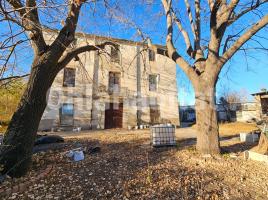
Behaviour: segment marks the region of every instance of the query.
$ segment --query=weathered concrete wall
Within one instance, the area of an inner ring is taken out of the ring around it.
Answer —
[[[59,111],[62,103],[74,103],[74,126],[78,126],[85,129],[92,128],[104,128],[105,112],[105,103],[112,102],[123,102],[123,127],[132,126],[137,125],[137,59],[136,55],[137,51],[137,43],[129,41],[113,40],[120,45],[120,63],[112,63],[109,56],[104,53],[99,54],[94,52],[88,52],[79,55],[80,61],[71,61],[67,67],[76,68],[75,87],[63,87],[63,69],[57,76],[51,88],[47,107],[41,121],[39,128],[41,130],[49,129],[60,126]],[[170,122],[179,126],[178,99],[178,94],[176,82],[176,66],[174,62],[161,55],[156,55],[155,61],[149,61],[147,51],[143,51],[140,57],[141,89],[142,109],[141,118],[144,123],[150,123],[150,111],[149,106],[153,104],[157,103],[160,109],[160,117],[163,122]],[[121,74],[120,93],[117,95],[108,95],[109,72],[118,72]],[[153,92],[149,90],[149,74],[159,74],[160,78],[157,91]],[[95,38],[91,36],[87,37],[78,38],[77,42],[77,46],[81,46],[87,43],[92,44],[100,43],[105,39]],[[52,34],[49,34],[44,36],[49,41]],[[106,51],[110,52],[110,47],[106,47]],[[143,46],[139,46],[141,51]]]

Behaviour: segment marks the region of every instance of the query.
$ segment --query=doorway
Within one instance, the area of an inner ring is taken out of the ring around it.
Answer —
[[[161,123],[160,122],[160,110],[158,105],[150,105],[150,122],[152,125],[157,124]]]
[[[105,108],[105,129],[118,128],[122,128],[123,116],[123,103],[106,103]]]

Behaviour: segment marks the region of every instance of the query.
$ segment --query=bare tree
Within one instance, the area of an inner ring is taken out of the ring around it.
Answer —
[[[246,102],[247,98],[247,95],[244,94],[246,93],[241,90],[240,92],[238,91],[232,91],[228,88],[226,87],[222,89],[221,95],[218,101],[220,105],[221,105],[224,110],[226,114],[226,119],[229,123],[231,121],[233,108],[235,105],[240,104],[240,107],[242,102]]]
[[[215,88],[219,74],[227,61],[229,61],[236,52],[243,49],[243,45],[253,37],[256,33],[267,25],[268,21],[268,17],[267,13],[260,11],[259,8],[268,2],[267,0],[252,0],[248,1],[232,0],[228,1],[224,0],[208,0],[206,4],[198,0],[192,1],[186,0],[184,1],[188,16],[189,28],[185,27],[185,21],[181,11],[181,3],[176,6],[171,0],[162,0],[162,4],[164,8],[166,16],[167,30],[166,40],[167,50],[158,49],[149,41],[149,46],[160,54],[166,55],[177,63],[180,68],[184,71],[192,83],[195,91],[195,101],[197,125],[198,129],[197,142],[197,149],[203,153],[216,154],[220,153],[219,135],[215,105]],[[174,32],[173,34],[174,25],[176,25],[178,32],[181,33],[185,43],[185,52],[179,52],[182,48],[178,46],[176,50],[174,43]],[[244,27],[233,26],[236,22],[247,15],[249,13],[256,13],[253,19],[256,21],[251,25]],[[232,26],[236,29],[236,34],[230,35],[226,35]],[[209,32],[209,39],[203,38],[201,34]],[[202,20],[202,15],[204,20],[208,14],[209,22]],[[210,9],[206,13],[206,8]],[[191,34],[187,33],[190,29]],[[200,42],[205,41],[204,45]]]
[[[47,104],[46,97],[48,91],[59,71],[65,67],[72,59],[77,58],[79,54],[88,51],[94,51],[103,49],[107,45],[114,45],[108,41],[98,45],[87,45],[67,50],[68,46],[75,40],[75,33],[77,26],[78,19],[83,1],[77,0],[69,0],[66,4],[62,5],[67,11],[67,15],[64,21],[61,18],[62,26],[55,39],[50,45],[44,40],[44,31],[45,25],[41,24],[40,15],[40,7],[44,7],[45,10],[49,15],[51,6],[46,4],[47,1],[40,5],[36,0],[26,0],[25,3],[19,0],[8,0],[1,3],[0,9],[1,21],[21,27],[19,34],[26,35],[25,40],[30,41],[33,52],[33,60],[31,65],[31,69],[27,86],[16,111],[13,116],[4,137],[3,144],[4,147],[1,149],[0,162],[4,169],[1,173],[6,173],[12,176],[20,176],[26,173],[31,163],[32,149],[40,120]],[[8,54],[2,69],[3,72],[7,66],[8,61],[16,46],[23,41],[18,41],[2,48],[9,48]],[[56,8],[61,5],[56,4],[52,5]],[[13,39],[13,35],[7,40],[9,41]]]

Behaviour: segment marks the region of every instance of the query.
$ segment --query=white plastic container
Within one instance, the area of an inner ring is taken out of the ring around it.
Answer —
[[[240,133],[240,141],[243,142],[250,142],[254,143],[252,142],[256,142],[260,139],[259,138],[258,134],[244,133]]]
[[[151,126],[151,142],[154,147],[159,146],[172,146],[176,145],[175,128],[175,126],[168,124],[170,125],[159,125]]]

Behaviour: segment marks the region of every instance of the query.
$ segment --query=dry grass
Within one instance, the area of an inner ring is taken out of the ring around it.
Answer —
[[[220,124],[219,127],[220,136],[229,136],[236,135],[242,132],[251,132],[259,129],[255,123],[251,123],[237,122],[234,122],[230,123]]]
[[[268,194],[267,181],[267,166],[250,161],[244,161],[237,158],[232,158],[227,155],[208,158],[203,157],[184,141],[178,141],[178,146],[171,148],[161,148],[153,149],[150,145],[149,130],[134,131],[118,130],[109,130],[86,132],[75,135],[75,133],[70,133],[66,141],[63,149],[36,154],[33,163],[38,169],[48,164],[53,163],[54,169],[50,177],[46,177],[29,187],[22,193],[15,193],[6,199],[110,199],[180,199],[184,200],[189,199],[210,199],[214,200],[225,199],[266,199]],[[62,153],[78,146],[87,147],[94,146],[99,145],[101,149],[100,153],[90,154],[86,153],[85,160],[77,163],[69,161]],[[36,173],[33,169],[30,174],[23,178],[30,179]],[[10,183],[6,183],[4,187],[11,187]]]

